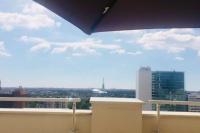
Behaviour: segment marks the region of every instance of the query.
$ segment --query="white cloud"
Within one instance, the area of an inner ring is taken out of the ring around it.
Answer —
[[[137,35],[145,33],[145,30],[126,30],[122,31],[114,31],[113,33],[124,35],[133,35],[131,36],[136,35]]]
[[[126,50],[124,49],[117,49],[115,50],[110,52],[110,53],[115,54],[125,54],[126,52]]]
[[[104,43],[100,40],[98,40],[90,38],[80,41],[74,42],[58,42],[48,41],[44,39],[35,37],[33,37],[23,36],[19,39],[24,42],[32,45],[31,50],[31,51],[46,50],[50,50],[52,54],[71,53],[72,53],[72,56],[79,56],[91,54],[94,55],[99,55],[99,51],[102,50],[110,52],[113,51],[118,51],[115,53],[124,53],[125,51],[121,46],[114,44]]]
[[[122,42],[122,39],[115,39],[114,42]]]
[[[21,36],[20,40],[24,42],[29,42],[33,43],[44,42],[45,40],[41,38],[35,37]]]
[[[97,40],[89,38],[90,39],[86,39],[78,42],[54,42],[50,43],[53,45],[57,45],[57,47],[52,50],[52,53],[62,53],[68,51],[81,51],[85,53],[91,54],[95,54],[98,52],[95,50],[99,49],[106,50],[117,50],[122,48],[118,45],[114,44],[104,44],[101,40]]]
[[[42,14],[47,12],[46,8],[45,8],[42,6],[34,2],[31,3],[27,4],[26,4],[22,10],[23,13],[38,14]]]
[[[191,49],[197,51],[197,52],[200,51],[200,36],[195,34],[195,31],[192,29],[171,29],[169,30],[164,30],[155,32],[151,32],[143,34],[143,36],[137,40],[137,43],[141,45],[144,49],[151,50],[164,50],[168,52],[169,53],[178,53],[183,52],[188,49]]]
[[[0,12],[0,28],[5,30],[8,31],[12,30],[16,28],[37,29],[35,30],[42,28],[47,28],[57,26],[58,28],[61,24],[53,19],[46,11],[43,7],[35,3],[32,3],[28,5],[25,5],[24,9],[22,9],[22,12]]]
[[[67,49],[67,47],[57,47],[53,49],[52,52],[54,54],[64,53]]]
[[[5,48],[4,43],[5,42],[0,42],[0,57],[3,56],[8,57],[12,55],[8,53]]]
[[[178,53],[184,51],[185,51],[186,48],[182,47],[174,47],[172,46],[168,48],[168,52],[171,53]]]
[[[175,60],[182,61],[186,60],[182,57],[175,57]]]
[[[51,48],[51,44],[47,41],[43,39],[34,37],[23,36],[19,39],[22,41],[26,43],[29,43],[33,45],[30,50],[31,51],[33,52],[41,50],[47,50]]]
[[[79,56],[84,56],[84,54],[80,53],[72,53],[72,56],[81,57]]]
[[[140,55],[144,53],[140,51],[135,51],[137,52],[127,52],[128,55]]]
[[[44,49],[45,50],[50,49],[51,46],[47,43],[43,42],[45,43],[41,43],[39,44],[34,46],[30,49],[32,52]]]
[[[51,18],[48,16],[44,14],[31,15],[27,14],[13,13],[4,13],[0,12],[0,20],[1,28],[8,31],[12,30],[17,27],[21,27],[29,29],[38,29],[43,28],[52,27],[56,25],[56,21]]]

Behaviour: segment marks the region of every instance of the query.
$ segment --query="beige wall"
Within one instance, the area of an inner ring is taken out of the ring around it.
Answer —
[[[0,112],[0,132],[3,133],[70,133],[70,131],[72,127],[72,115],[71,111],[66,111],[68,112],[57,110],[58,111],[52,110],[31,110],[25,109],[22,111],[16,110],[8,111],[1,109]],[[79,111],[78,115],[77,116],[77,127],[79,132],[82,133],[90,133],[91,125],[91,112],[89,111]]]
[[[142,102],[136,100],[130,99],[117,99],[113,100],[103,98],[105,99],[93,99],[92,104],[92,110],[77,110],[77,125],[78,133],[155,133],[157,126],[156,112],[150,111],[142,111]],[[72,125],[72,110],[50,109],[0,109],[0,133],[71,133]],[[178,112],[161,112],[160,127],[160,133],[200,133],[200,113]]]
[[[91,98],[92,106],[92,130],[91,128],[92,133],[142,133],[142,111],[141,113],[142,107],[142,102],[138,100],[132,99],[108,98],[106,98],[102,100],[102,98],[93,98],[92,100]]]
[[[77,110],[77,125],[78,133],[142,133],[142,102],[136,99],[128,99],[100,98],[96,98],[92,102],[92,110],[85,111]],[[50,109],[0,109],[0,132],[5,133],[70,133],[72,126],[72,110]]]
[[[161,113],[160,124],[160,133],[200,133],[200,115],[199,113],[183,112],[163,112]],[[143,133],[152,133],[156,131],[157,127],[157,121],[155,112],[143,112]]]

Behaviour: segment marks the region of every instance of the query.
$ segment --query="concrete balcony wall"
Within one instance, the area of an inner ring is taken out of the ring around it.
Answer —
[[[159,128],[160,129],[160,133],[200,133],[200,115],[199,113],[183,112],[161,112]],[[157,123],[156,112],[150,111],[144,111],[143,114],[143,133],[155,133],[155,132],[157,128]]]
[[[70,132],[72,128],[72,111],[68,110],[68,111],[64,110],[46,109],[0,109],[0,132],[3,133],[70,133]],[[91,111],[78,111],[77,114],[77,124],[78,132],[81,133],[90,133],[91,125]]]
[[[138,100],[134,99],[93,98],[91,99],[92,105],[92,110],[77,110],[77,133],[156,133],[157,125],[156,111],[142,111],[142,102]],[[72,125],[72,111],[63,109],[0,109],[0,132],[3,133],[71,133]],[[178,112],[161,112],[160,124],[160,133],[200,133],[200,113]]]
[[[142,133],[142,102],[136,99],[107,98],[92,98],[91,103],[92,101],[92,113],[90,110],[85,111],[77,110],[77,133]],[[68,110],[50,109],[0,109],[0,131],[3,133],[71,133],[72,125],[72,111]]]
[[[143,102],[139,100],[135,99],[121,98],[91,98],[92,108],[92,124],[91,128],[92,133],[142,133],[142,106]]]

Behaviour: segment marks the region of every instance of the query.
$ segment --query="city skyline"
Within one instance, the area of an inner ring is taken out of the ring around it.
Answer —
[[[21,85],[25,87],[54,87],[77,88],[95,88],[101,86],[102,76],[106,81],[106,88],[121,88],[136,89],[136,71],[142,66],[149,66],[156,71],[169,71],[173,70],[185,72],[185,90],[200,90],[200,84],[197,79],[200,79],[200,29],[180,29],[144,30],[126,31],[102,33],[96,33],[90,36],[86,35],[76,27],[53,13],[30,0],[2,0],[0,7],[0,78],[2,81],[2,86],[12,87]]]

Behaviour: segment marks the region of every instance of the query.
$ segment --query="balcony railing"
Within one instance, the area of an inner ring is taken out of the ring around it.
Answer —
[[[199,122],[200,118],[200,114],[196,113],[186,112],[181,113],[169,112],[160,112],[160,105],[165,104],[177,105],[181,105],[200,106],[199,102],[172,101],[157,101],[153,100],[148,102],[149,103],[158,105],[157,108],[157,116],[155,111],[142,111],[142,106],[144,102],[137,99],[123,98],[91,98],[90,102],[92,107],[91,110],[76,110],[75,105],[72,115],[72,110],[62,109],[55,110],[47,109],[35,109],[0,109],[0,117],[1,115],[0,128],[1,132],[6,133],[28,133],[53,133],[57,132],[62,133],[107,133],[105,132],[114,133],[155,133],[155,131],[161,133],[199,133],[200,131]],[[11,97],[7,98],[3,97],[2,99],[0,96],[0,101],[15,101],[19,102],[21,101],[28,102],[26,101],[59,102],[78,102],[80,99],[74,99],[46,98],[15,98]]]
[[[160,123],[160,106],[163,105],[180,105],[195,106],[200,106],[200,102],[186,101],[177,101],[163,100],[149,100],[148,103],[156,105],[157,117],[157,133],[160,133],[160,125],[159,127]]]
[[[71,133],[72,131],[72,133],[76,131],[76,103],[80,102],[82,100],[79,98],[40,98],[24,97],[0,97],[0,102],[50,102],[54,103],[55,102],[68,103],[72,103],[73,116],[72,121],[73,125]]]
[[[39,98],[25,97],[0,97],[0,101],[8,101],[6,102],[11,101],[13,101],[18,102],[16,101],[25,102],[63,102],[65,103],[70,102],[75,103],[80,102],[80,98]]]

